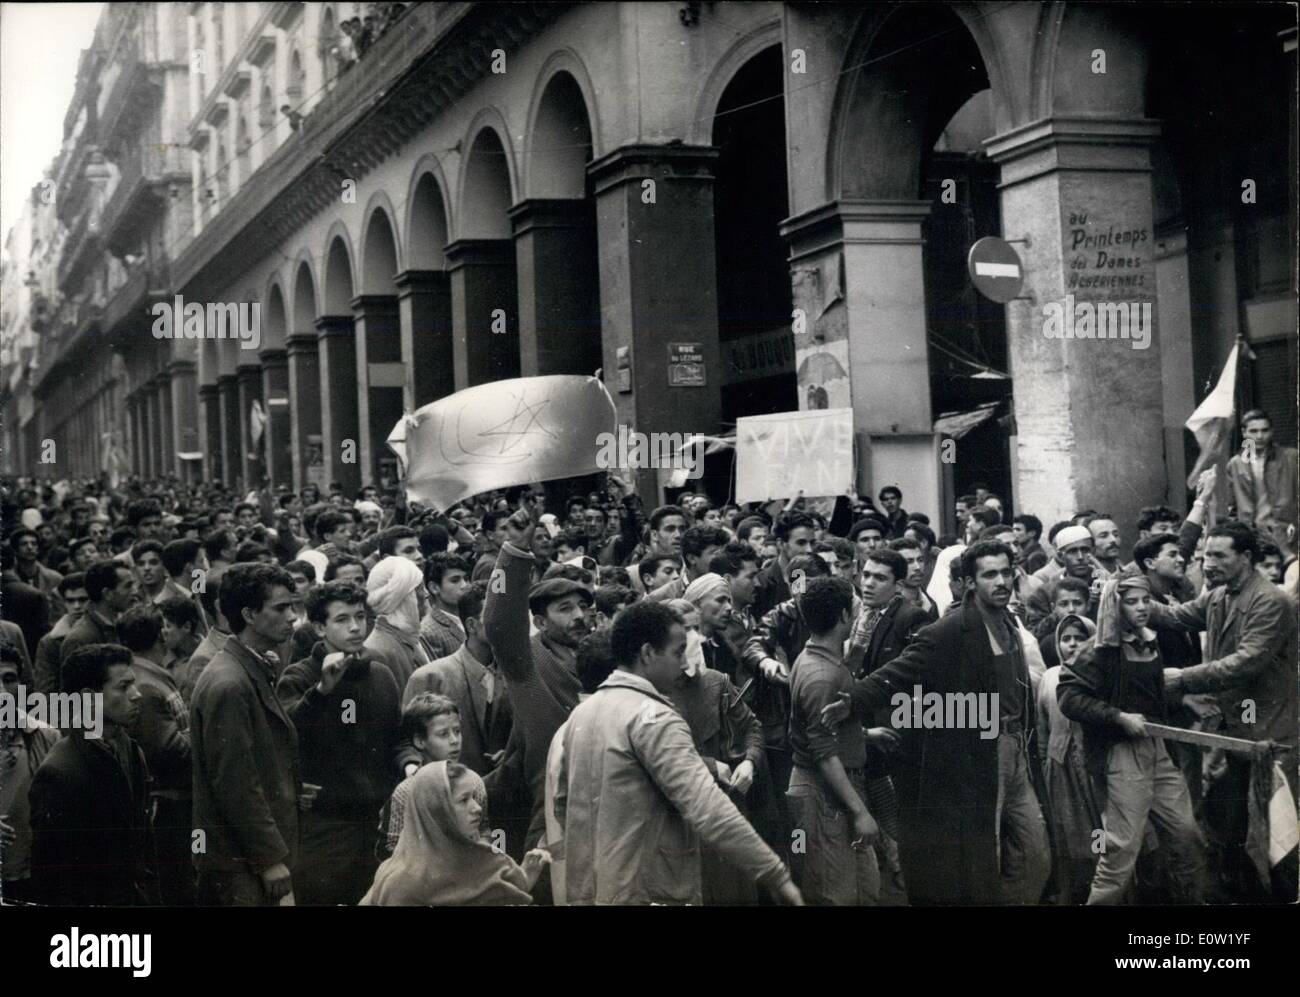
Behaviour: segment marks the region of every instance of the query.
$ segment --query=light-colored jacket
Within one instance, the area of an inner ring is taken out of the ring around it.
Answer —
[[[555,814],[563,822],[568,904],[702,904],[701,841],[706,842],[723,858],[762,885],[774,890],[789,879],[789,872],[717,784],[695,748],[688,724],[646,679],[618,669],[572,713],[563,731],[563,756],[555,793]]]
[[[1281,546],[1287,546],[1285,528],[1297,524],[1297,476],[1300,459],[1295,449],[1274,445],[1264,455],[1264,483],[1272,513],[1268,522],[1257,522],[1261,497],[1258,493],[1258,481],[1249,464],[1238,454],[1227,462],[1226,476],[1238,519],[1260,528],[1270,529]]]

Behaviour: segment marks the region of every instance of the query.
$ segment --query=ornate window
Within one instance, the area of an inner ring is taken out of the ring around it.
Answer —
[[[274,88],[271,79],[267,77],[262,86],[259,101],[258,127],[260,132],[264,132],[271,128],[274,122]]]
[[[305,94],[305,72],[299,51],[295,48],[291,55],[287,93],[288,101],[292,109],[298,110]]]
[[[252,173],[250,151],[252,142],[248,127],[246,111],[242,106],[238,114],[237,125],[236,150],[239,167],[239,182],[242,187]]]
[[[322,61],[323,75],[327,84],[333,82],[338,76],[337,56],[335,54],[338,32],[334,14],[331,6],[326,6],[322,16],[319,37],[318,52]]]
[[[226,136],[219,131],[215,136],[217,153],[217,173],[214,179],[215,202],[214,207],[219,210],[226,198],[226,193],[229,189],[229,163]]]

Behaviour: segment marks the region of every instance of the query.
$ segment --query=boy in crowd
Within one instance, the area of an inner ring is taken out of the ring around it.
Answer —
[[[396,777],[400,693],[389,669],[366,654],[365,591],[346,582],[331,582],[314,589],[307,598],[308,617],[321,639],[310,656],[287,667],[276,686],[276,694],[299,733],[302,779],[320,788],[301,818],[301,861],[295,872],[296,899],[300,904],[355,905],[370,886],[376,866],[372,844],[373,816],[386,801]]]

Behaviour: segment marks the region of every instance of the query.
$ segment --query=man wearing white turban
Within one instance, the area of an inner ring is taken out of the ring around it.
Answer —
[[[376,614],[375,626],[365,643],[365,648],[372,658],[383,662],[393,674],[399,689],[404,689],[412,673],[428,661],[420,641],[420,621],[423,613],[425,596],[422,571],[415,563],[405,557],[389,556],[379,561],[370,572],[366,584],[368,605]]]

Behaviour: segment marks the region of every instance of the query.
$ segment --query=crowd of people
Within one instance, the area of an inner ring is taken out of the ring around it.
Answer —
[[[1295,899],[1296,858],[1270,859],[1258,798],[1276,760],[1295,800],[1297,735],[1295,489],[1238,466],[1223,510],[1214,471],[1202,475],[1189,514],[1154,505],[1129,524],[1090,508],[1048,528],[1031,513],[1004,518],[1002,502],[982,485],[955,503],[957,533],[938,536],[928,516],[904,511],[901,490],[741,507],[687,492],[651,510],[612,473],[593,492],[556,481],[481,495],[440,512],[409,505],[400,490],[369,485],[349,496],[338,486],[234,495],[217,483],[10,480],[4,489],[0,675],[13,722],[0,725],[0,867],[4,900],[61,905],[826,904],[1053,904],[1254,902]],[[98,730],[54,725],[30,706],[56,694],[90,694],[102,715]],[[1159,736],[1148,723],[1231,737],[1216,749]]]
[[[338,62],[340,72],[347,70],[367,53],[372,44],[404,16],[408,7],[405,2],[368,4],[369,10],[364,17],[353,17],[340,22],[341,37],[332,52]]]

